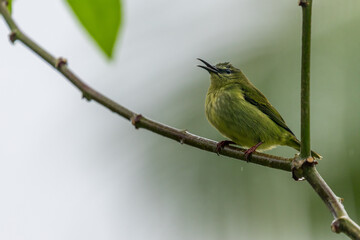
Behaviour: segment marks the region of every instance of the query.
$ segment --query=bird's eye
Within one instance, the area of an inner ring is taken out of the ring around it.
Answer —
[[[230,74],[231,72],[231,70],[229,69],[227,69],[225,70],[227,74]]]

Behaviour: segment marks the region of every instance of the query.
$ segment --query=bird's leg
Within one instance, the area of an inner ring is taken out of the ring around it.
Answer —
[[[221,141],[217,143],[216,150],[217,155],[219,155],[220,152],[224,147],[229,145],[230,144],[236,144],[235,142],[228,140],[223,140],[225,141]]]
[[[249,162],[249,158],[253,152],[255,152],[256,149],[262,144],[264,143],[260,141],[260,142],[253,146],[247,150],[246,150],[244,154],[245,154],[245,159],[248,163]]]

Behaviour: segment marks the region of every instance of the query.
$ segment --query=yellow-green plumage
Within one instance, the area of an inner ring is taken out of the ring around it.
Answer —
[[[207,66],[198,66],[205,69],[210,73],[211,83],[206,96],[205,110],[207,118],[212,125],[223,135],[241,146],[250,148],[261,142],[261,144],[255,148],[262,150],[270,149],[279,145],[284,145],[292,147],[298,150],[300,149],[300,142],[288,127],[282,117],[266,98],[246,77],[240,70],[234,67],[229,63],[220,63],[215,66],[211,65],[203,60],[199,59]],[[322,157],[316,153],[312,152],[313,157],[320,158]]]

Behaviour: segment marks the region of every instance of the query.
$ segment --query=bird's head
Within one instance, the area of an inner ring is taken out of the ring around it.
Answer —
[[[197,59],[201,61],[201,62],[205,64],[205,66],[201,65],[196,65],[208,71],[210,75],[211,83],[212,87],[220,87],[233,83],[237,82],[238,83],[242,83],[243,80],[246,80],[246,78],[241,71],[230,64],[229,62],[219,63],[215,65],[212,65],[205,61],[199,58]]]

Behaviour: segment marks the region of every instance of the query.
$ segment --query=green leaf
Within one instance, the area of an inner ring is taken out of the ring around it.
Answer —
[[[116,40],[119,30],[121,22],[121,0],[67,0],[68,3],[80,22],[102,50],[106,54],[108,58],[112,58],[113,51]]]

